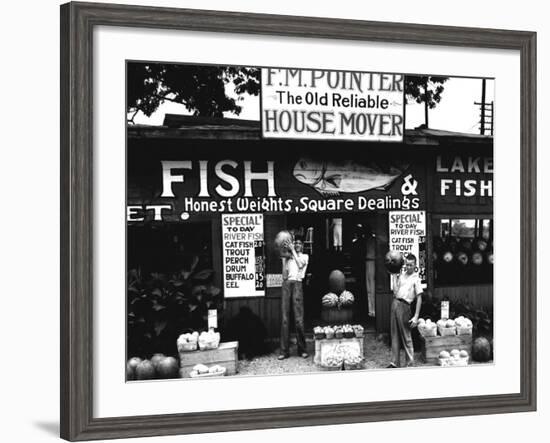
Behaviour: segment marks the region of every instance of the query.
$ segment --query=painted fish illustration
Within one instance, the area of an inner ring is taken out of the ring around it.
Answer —
[[[408,168],[408,164],[385,164],[373,162],[362,163],[351,160],[339,161],[323,161],[304,158],[297,161],[293,171],[294,177],[299,181],[313,188],[324,196],[333,196],[342,193],[356,193],[376,189],[387,189]]]

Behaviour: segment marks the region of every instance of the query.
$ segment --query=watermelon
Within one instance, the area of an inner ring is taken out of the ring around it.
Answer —
[[[345,276],[343,272],[339,270],[333,270],[329,275],[329,287],[330,291],[340,295],[345,289]]]
[[[448,247],[450,250],[450,251],[454,253],[457,252],[458,248],[458,243],[457,239],[453,238],[450,238],[448,242]]]
[[[468,255],[464,252],[459,252],[457,255],[457,260],[460,265],[465,266],[467,265],[469,260]]]
[[[404,259],[402,253],[397,251],[388,251],[385,256],[385,266],[388,271],[393,274],[399,273],[404,264]]]
[[[480,266],[483,262],[483,256],[480,252],[476,252],[472,254],[472,258],[471,259],[473,264],[477,266]]]
[[[488,245],[487,241],[478,238],[478,239],[475,240],[474,244],[477,251],[483,252],[487,249]]]
[[[472,347],[472,355],[473,359],[479,362],[486,362],[492,359],[491,345],[489,341],[484,337],[479,337],[474,340]]]
[[[446,263],[450,263],[453,261],[454,257],[452,252],[450,251],[445,251],[443,255],[443,261]]]
[[[340,298],[340,304],[343,306],[348,306],[353,304],[354,302],[354,297],[352,293],[348,291],[343,291],[340,295],[339,300]]]
[[[338,303],[338,297],[336,294],[329,292],[322,297],[322,305],[326,307],[335,307]]]
[[[473,247],[472,241],[469,239],[462,239],[460,242],[460,248],[465,252],[471,252]]]
[[[287,248],[283,246],[288,243],[293,241],[293,239],[292,234],[288,231],[284,230],[279,232],[276,236],[274,241],[276,249],[277,248],[280,252],[282,257],[283,256],[287,256],[289,252]]]
[[[155,378],[155,368],[150,360],[144,360],[138,364],[135,371],[136,379],[139,380],[147,380]]]

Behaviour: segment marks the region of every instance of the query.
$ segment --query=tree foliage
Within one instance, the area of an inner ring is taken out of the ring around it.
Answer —
[[[410,99],[420,104],[424,102],[424,117],[425,119],[424,126],[429,128],[429,114],[428,110],[435,108],[437,104],[441,101],[442,94],[444,90],[443,84],[448,80],[448,77],[436,76],[415,76],[409,75],[405,77],[405,93],[407,101]]]
[[[242,109],[237,102],[238,96],[246,93],[258,96],[260,88],[260,69],[254,68],[223,66],[186,65],[168,64],[129,63],[127,67],[127,107],[128,117],[130,121],[140,112],[150,117],[164,101],[169,101],[182,104],[195,116],[223,117],[223,112],[231,112],[238,115]],[[237,97],[229,97],[226,93],[226,87],[231,84]]]
[[[448,77],[438,76],[415,76],[407,75],[405,78],[405,92],[407,99],[411,99],[417,103],[425,103],[429,109],[433,109],[441,100],[444,89],[444,84],[448,79]]]

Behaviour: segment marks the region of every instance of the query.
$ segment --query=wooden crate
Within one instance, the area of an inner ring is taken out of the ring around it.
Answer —
[[[221,343],[217,349],[207,350],[202,351],[200,350],[189,352],[182,352],[179,354],[180,358],[180,378],[188,378],[193,367],[198,364],[203,364],[210,367],[217,364],[226,368],[226,375],[235,375],[238,371],[238,341],[229,342]]]
[[[323,351],[326,347],[333,346],[336,344],[347,343],[352,344],[352,345],[356,343],[360,350],[361,357],[364,357],[364,337],[359,338],[355,337],[354,338],[330,339],[325,339],[315,340],[315,345],[314,364],[320,365],[322,358]]]
[[[454,349],[465,350],[471,355],[472,345],[472,335],[457,335],[445,336],[425,337],[421,335],[420,336],[422,357],[426,363],[435,364],[439,364],[439,353],[444,350],[449,352]]]

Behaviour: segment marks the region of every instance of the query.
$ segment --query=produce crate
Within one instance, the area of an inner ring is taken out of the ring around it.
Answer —
[[[443,367],[460,366],[467,366],[469,363],[469,357],[461,357],[461,358],[453,360],[452,358],[442,358],[438,359],[439,361],[439,365]]]
[[[336,366],[324,366],[320,365],[319,368],[324,371],[340,371],[344,368],[343,367],[342,365]]]
[[[437,336],[437,328],[429,328],[418,327],[419,334],[425,337],[433,337]]]
[[[456,335],[456,327],[452,327],[448,328],[446,327],[442,327],[438,325],[437,328],[440,336],[452,336]]]
[[[439,353],[444,350],[446,351],[450,351],[454,349],[465,350],[471,355],[472,345],[472,335],[453,335],[447,336],[425,337],[421,335],[420,336],[422,357],[426,363],[433,364],[439,364]]]
[[[331,347],[337,344],[345,343],[354,344],[359,347],[361,357],[364,358],[364,341],[363,337],[359,338],[355,337],[353,338],[347,338],[337,339],[335,338],[331,339],[327,339],[315,340],[315,347],[314,364],[320,365],[322,360],[323,350],[327,348],[327,346]]]
[[[334,308],[324,308],[321,312],[321,319],[326,323],[333,325],[351,323],[353,316],[353,308],[340,308],[342,309]]]
[[[472,327],[461,327],[457,326],[457,335],[472,335]]]
[[[217,364],[226,368],[226,375],[235,375],[238,371],[238,341],[220,343],[218,348],[209,350],[199,350],[191,352],[182,352],[179,354],[180,360],[180,378],[190,378],[189,374],[196,364],[203,364],[207,366],[211,366]]]

